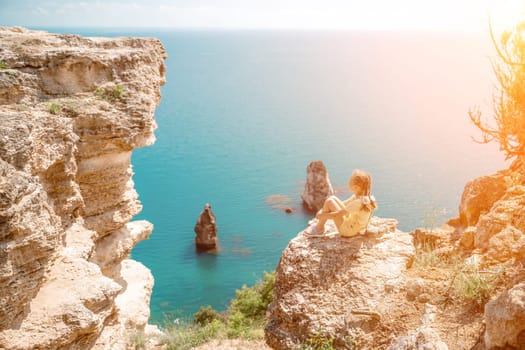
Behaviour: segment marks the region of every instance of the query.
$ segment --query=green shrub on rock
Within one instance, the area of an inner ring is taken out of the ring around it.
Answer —
[[[122,101],[125,95],[125,87],[121,85],[116,85],[112,86],[108,86],[99,88],[95,91],[95,95],[99,98],[112,102]]]
[[[59,104],[54,102],[50,104],[48,109],[49,113],[53,114],[54,115],[58,114],[62,109],[62,106]]]
[[[204,326],[210,323],[215,320],[219,320],[220,318],[220,314],[209,305],[205,307],[201,306],[199,310],[194,314],[194,323],[200,325],[200,326]]]
[[[199,326],[183,323],[177,324],[166,330],[166,336],[162,342],[166,347],[167,350],[188,350],[205,343],[212,339],[220,338],[222,333],[224,333],[225,324],[218,320],[214,320],[203,326]]]
[[[248,318],[260,318],[264,316],[269,305],[273,299],[273,290],[275,283],[275,272],[270,273],[264,272],[264,278],[252,287],[247,287],[245,284],[241,289],[236,291],[236,298],[231,301],[230,308],[231,315],[238,312]]]
[[[163,342],[168,350],[180,350],[189,349],[214,339],[233,338],[252,339],[262,339],[264,335],[264,329],[266,311],[273,298],[273,290],[275,282],[275,272],[268,273],[264,272],[263,278],[250,288],[245,285],[240,289],[236,291],[236,297],[231,300],[228,310],[223,313],[219,313],[210,306],[202,307],[193,315],[193,322],[181,322],[178,318],[168,326],[166,330],[167,335]]]

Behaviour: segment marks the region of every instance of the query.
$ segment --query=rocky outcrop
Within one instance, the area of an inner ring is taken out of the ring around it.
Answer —
[[[487,349],[514,348],[522,348],[525,343],[525,286],[521,272],[525,255],[525,187],[522,167],[513,165],[510,170],[503,170],[491,175],[472,180],[465,187],[461,202],[459,224],[455,233],[459,236],[456,247],[467,261],[485,269],[500,279],[500,289],[495,290],[499,293],[485,305],[483,317],[485,328],[483,348]],[[502,273],[504,269],[517,272]]]
[[[309,211],[316,212],[321,209],[325,201],[329,196],[334,194],[334,192],[330,181],[328,172],[324,164],[321,160],[317,160],[310,163],[307,168],[307,175],[306,182],[303,194],[301,196],[304,205]]]
[[[153,144],[155,127],[154,112],[160,100],[160,87],[164,82],[165,52],[159,40],[127,38],[111,39],[49,34],[45,32],[0,27],[0,60],[7,69],[0,69],[0,293],[0,349],[95,349],[124,348],[127,330],[144,328],[149,317],[149,301],[153,280],[148,268],[127,258],[133,246],[151,233],[152,225],[143,221],[129,221],[142,209],[133,186],[130,158],[132,149]]]
[[[291,241],[283,253],[277,269],[274,299],[269,311],[270,317],[265,331],[267,343],[274,349],[293,349],[306,345],[314,348],[320,344],[329,344],[339,349],[357,348],[374,349],[520,349],[525,343],[525,275],[523,271],[525,256],[525,179],[522,168],[512,168],[468,182],[462,197],[458,217],[437,228],[415,230],[410,234],[398,231],[393,221],[373,218],[366,234],[347,239],[339,237],[333,224],[329,223],[328,235],[321,237],[308,237],[301,233]],[[316,224],[315,218],[305,231],[310,231]]]
[[[504,195],[507,189],[507,179],[509,175],[508,171],[503,170],[494,174],[477,178],[467,182],[464,189],[459,207],[459,215],[460,221],[463,226],[475,226],[477,223],[480,216],[486,213],[491,209],[492,205]]]
[[[525,186],[519,181],[520,175],[509,170],[504,170],[492,175],[480,177],[469,182],[465,187],[460,206],[460,224],[458,228],[459,240],[458,244],[460,249],[481,254],[483,264],[490,265],[506,262],[512,260],[518,260],[523,259],[522,249],[525,237]]]
[[[329,236],[321,238],[311,238],[301,233],[290,242],[282,255],[277,268],[273,302],[270,307],[270,318],[265,330],[267,343],[274,349],[293,349],[305,343],[314,335],[322,335],[334,339],[339,346],[348,345],[348,339],[358,339],[365,344],[370,344],[381,328],[377,325],[399,313],[398,290],[407,281],[403,273],[412,262],[414,251],[411,236],[396,229],[396,220],[373,217],[366,234],[350,238],[344,238],[337,235],[330,236],[337,230],[329,220],[327,224]],[[317,225],[316,220],[312,220],[310,226]]]
[[[486,325],[486,329],[484,338],[486,349],[501,348],[510,348],[521,349],[525,344],[525,283],[521,283],[504,292],[486,305],[484,316]]]
[[[210,204],[207,203],[204,208],[199,217],[194,228],[196,235],[195,242],[197,250],[202,250],[204,251],[209,250],[216,249],[218,240],[217,237],[217,231],[216,218],[213,212],[212,212]]]
[[[504,196],[494,204],[489,212],[481,216],[476,226],[476,231],[474,239],[474,246],[487,253],[487,258],[492,260],[501,262],[509,260],[512,256],[514,251],[519,248],[525,227],[525,186],[519,185],[510,188]]]

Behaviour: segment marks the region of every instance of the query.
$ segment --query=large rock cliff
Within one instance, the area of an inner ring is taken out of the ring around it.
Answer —
[[[347,238],[337,236],[318,238],[311,238],[301,232],[289,244],[283,253],[277,268],[274,301],[270,308],[270,319],[265,330],[267,343],[274,349],[294,349],[307,342],[314,336],[329,337],[342,347],[349,346],[348,340],[366,337],[373,338],[382,328],[377,328],[377,324],[396,317],[405,310],[399,310],[397,300],[399,296],[398,287],[405,284],[407,278],[402,274],[412,263],[414,252],[411,235],[396,229],[396,220],[373,217],[366,235]],[[327,224],[330,232],[336,230],[329,220]],[[317,225],[314,219],[309,225]]]
[[[277,268],[273,302],[269,310],[269,321],[265,331],[266,341],[273,349],[319,348],[404,350],[409,349],[525,349],[525,247],[525,172],[523,168],[512,167],[494,174],[474,179],[466,184],[459,207],[459,215],[438,228],[417,229],[409,234],[397,230],[394,221],[376,218],[372,219],[367,233],[348,239],[336,235],[319,238],[299,233],[284,250]],[[310,222],[311,227],[317,223],[315,219]]]
[[[155,128],[154,111],[160,100],[160,88],[164,81],[166,55],[162,44],[155,39],[117,38],[84,38],[74,35],[56,35],[38,31],[0,27],[0,349],[104,349],[124,347],[128,332],[144,328],[149,318],[149,300],[153,283],[152,275],[145,266],[127,257],[137,242],[148,237],[153,225],[144,221],[130,221],[142,209],[133,184],[130,160],[132,149],[153,144]]]

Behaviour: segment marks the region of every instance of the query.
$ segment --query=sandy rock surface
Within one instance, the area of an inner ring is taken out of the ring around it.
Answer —
[[[374,216],[366,234],[350,238],[344,238],[337,235],[324,238],[308,237],[302,232],[291,241],[283,253],[277,269],[274,300],[270,307],[270,320],[265,330],[267,343],[274,349],[292,349],[307,342],[312,334],[321,333],[336,338],[341,345],[346,342],[345,337],[358,337],[362,339],[373,339],[375,326],[383,319],[389,318],[398,303],[394,291],[405,284],[404,272],[411,263],[414,253],[411,236],[396,229],[397,222],[392,219],[381,219]],[[329,232],[333,232],[336,228],[330,227]],[[311,225],[316,225],[316,221],[312,220]]]
[[[149,299],[153,282],[150,272],[144,266],[126,259],[133,246],[152,232],[152,225],[146,222],[129,222],[142,209],[133,185],[130,160],[132,149],[153,144],[155,127],[154,112],[160,100],[160,86],[164,84],[166,53],[157,39],[117,38],[85,38],[74,35],[58,35],[18,28],[0,27],[0,59],[7,68],[0,71],[0,349],[108,349],[131,328],[143,329],[149,317]]]

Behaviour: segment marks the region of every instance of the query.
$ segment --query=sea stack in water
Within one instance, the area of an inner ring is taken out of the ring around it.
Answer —
[[[211,250],[216,249],[217,245],[217,231],[216,218],[213,212],[212,212],[210,204],[207,203],[204,208],[199,217],[196,223],[194,230],[196,234],[195,242],[197,250]]]
[[[304,205],[307,209],[313,212],[316,212],[321,209],[326,199],[330,196],[334,194],[327,170],[324,164],[321,160],[317,160],[310,163],[307,168],[307,177],[304,191],[301,197]]]

